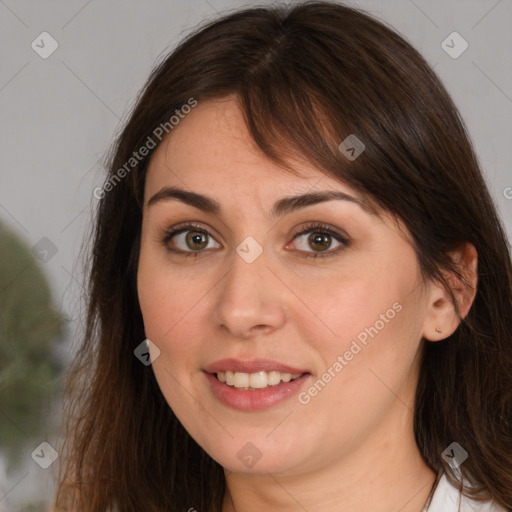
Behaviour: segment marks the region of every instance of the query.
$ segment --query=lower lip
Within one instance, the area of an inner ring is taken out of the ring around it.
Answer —
[[[275,386],[271,386],[261,389],[253,389],[243,390],[235,388],[219,381],[216,376],[205,372],[206,377],[210,384],[213,393],[222,403],[235,409],[247,411],[257,411],[269,408],[297,394],[299,390],[304,383],[310,376],[310,374],[305,374],[298,378],[287,383],[283,382]]]

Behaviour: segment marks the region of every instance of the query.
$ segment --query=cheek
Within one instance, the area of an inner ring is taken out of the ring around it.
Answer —
[[[172,278],[166,271],[166,266],[158,259],[157,251],[150,249],[142,243],[137,278],[138,297],[144,323],[145,335],[160,349],[160,356],[154,360],[152,366],[161,388],[164,381],[172,380],[172,377],[179,378],[179,367],[174,366],[177,360],[182,367],[188,359],[185,351],[191,348],[189,344],[176,342],[181,339],[177,335],[181,327],[179,319],[185,317],[188,308],[186,298],[181,292],[177,291]]]
[[[183,391],[192,389],[190,377],[195,368],[197,372],[197,355],[201,349],[199,342],[200,338],[194,330],[201,322],[196,320],[194,316],[199,310],[194,308],[198,295],[198,289],[177,279],[175,273],[171,274],[162,262],[157,262],[153,255],[141,252],[138,274],[138,290],[139,302],[144,322],[145,334],[160,350],[160,355],[153,361],[152,366],[156,379],[165,398],[171,408],[184,424],[186,429],[194,429],[194,423],[188,411],[195,406],[188,392]]]
[[[325,408],[334,403],[344,407],[351,403],[355,410],[362,410],[356,405],[362,403],[378,405],[385,395],[392,396],[388,389],[399,389],[409,377],[418,350],[425,311],[424,297],[418,285],[419,275],[415,257],[412,251],[399,267],[391,259],[374,261],[372,266],[365,267],[364,262],[356,269],[328,283],[332,293],[322,295],[318,293],[309,295],[311,309],[318,313],[316,324],[323,336],[311,334],[316,353],[321,354],[325,379],[336,384],[326,386],[331,392],[322,391]]]
[[[153,370],[163,392],[172,408],[185,397],[179,391],[175,379],[188,390],[192,387],[191,378],[196,377],[200,368],[198,356],[204,352],[204,345],[207,341],[206,328],[211,317],[205,308],[206,298],[209,290],[211,291],[210,279],[201,271],[184,273],[179,271],[176,264],[169,264],[163,251],[143,244],[141,248],[137,280],[139,302],[143,318],[146,337],[156,344],[160,350],[160,355],[153,363]]]
[[[403,323],[404,317],[409,316],[414,317],[419,307],[416,289],[419,275],[413,252],[405,254],[399,267],[392,258],[393,254],[389,254],[387,258],[381,257],[377,262],[375,258],[363,257],[355,264],[348,265],[340,271],[333,272],[325,281],[316,286],[303,287],[300,293],[306,300],[308,308],[315,314],[315,321],[321,329],[324,336],[316,339],[331,340],[322,344],[324,349],[330,347],[337,350],[348,349],[352,341],[357,339],[363,343],[371,339],[386,338],[384,334],[397,330]],[[397,337],[394,331],[393,341],[398,343],[404,337]]]
[[[156,343],[172,337],[192,310],[200,292],[197,287],[199,283],[194,283],[191,279],[183,280],[165,258],[165,252],[161,249],[152,247],[149,241],[142,241],[137,278],[137,286],[139,302],[144,322],[146,336]]]

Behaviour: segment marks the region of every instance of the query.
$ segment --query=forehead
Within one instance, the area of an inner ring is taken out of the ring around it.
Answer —
[[[282,168],[272,161],[258,148],[248,132],[243,115],[235,98],[202,101],[188,114],[183,118],[156,150],[151,159],[146,180],[146,201],[148,195],[163,186],[176,185],[205,193],[211,192],[220,196],[223,192],[227,194],[242,194],[248,198],[260,196],[273,196],[293,192],[302,193],[310,190],[318,185],[323,189],[341,190],[347,193],[355,193],[349,186],[329,176],[320,170],[298,158],[293,163],[295,174]]]

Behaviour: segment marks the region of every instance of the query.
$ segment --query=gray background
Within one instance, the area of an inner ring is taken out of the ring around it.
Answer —
[[[84,235],[89,226],[91,209],[95,202],[91,191],[102,183],[105,173],[101,162],[155,62],[201,22],[221,12],[258,3],[233,0],[148,1],[92,0],[55,1],[0,0],[0,105],[2,122],[0,126],[1,153],[0,219],[19,232],[31,247],[45,236],[58,248],[56,254],[42,265],[52,284],[56,304],[64,311],[70,322],[64,358],[71,354],[79,336],[82,268],[78,259]],[[512,75],[510,56],[512,52],[512,0],[401,0],[383,1],[362,0],[345,3],[361,7],[390,24],[418,49],[435,68],[457,104],[468,127],[487,179],[510,236],[512,229],[512,177],[511,171]],[[50,470],[42,470],[28,457],[26,469],[14,475],[5,473],[0,464],[0,511],[15,510],[16,504],[30,492],[40,497],[52,493]],[[455,60],[446,53],[440,44],[455,30],[469,43],[468,49]],[[49,57],[43,60],[30,46],[44,30],[58,42],[58,49]]]

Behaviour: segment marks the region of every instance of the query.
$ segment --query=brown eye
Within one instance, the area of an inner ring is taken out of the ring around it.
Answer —
[[[197,231],[190,231],[186,233],[185,242],[188,248],[192,250],[199,250],[204,249],[207,245],[207,239],[208,235],[205,233]]]
[[[164,237],[162,240],[162,244],[170,251],[176,253],[188,253],[185,255],[197,255],[205,249],[214,248],[220,248],[208,231],[189,225],[166,232]]]
[[[300,252],[303,252],[305,257],[328,257],[333,256],[349,245],[349,239],[339,233],[328,226],[316,224],[305,226],[294,238],[294,243]],[[333,248],[333,241],[335,245]],[[332,248],[334,250],[328,250]]]
[[[310,234],[308,238],[308,242],[311,248],[315,250],[321,251],[326,250],[330,248],[332,242],[331,240],[332,236],[322,233],[313,232],[315,233]]]

